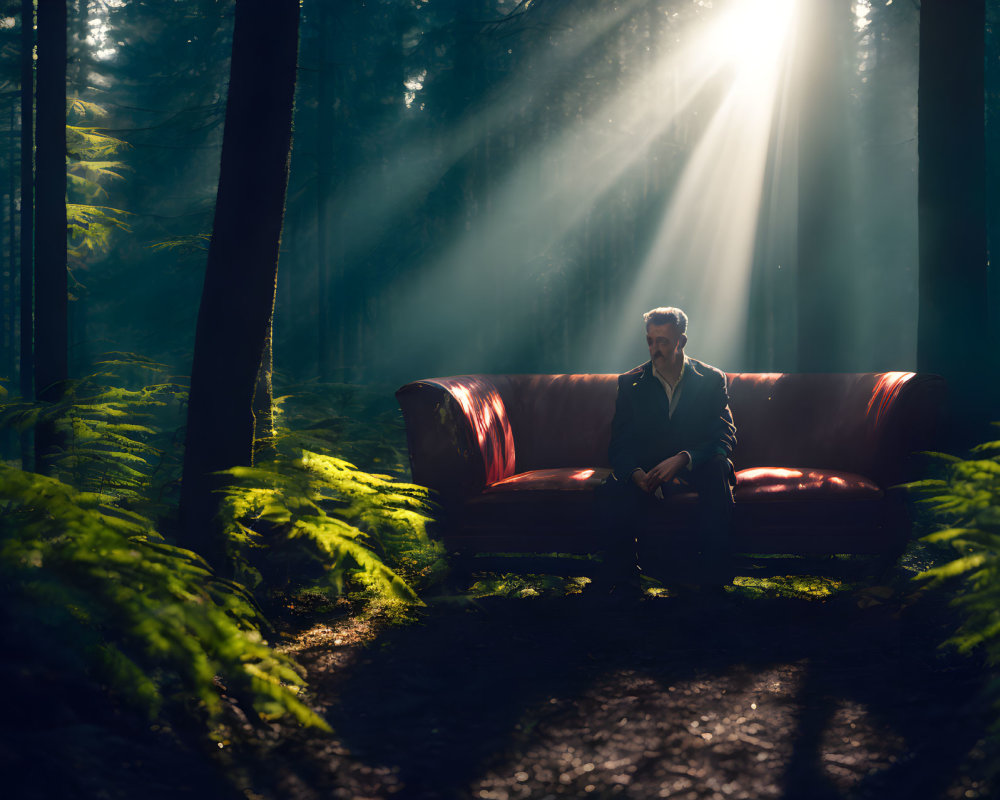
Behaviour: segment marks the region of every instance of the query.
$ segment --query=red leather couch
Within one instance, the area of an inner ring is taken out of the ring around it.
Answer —
[[[945,394],[944,382],[939,376],[900,372],[846,374],[729,373],[730,405],[737,428],[734,538],[737,552],[759,554],[876,554],[895,558],[904,548],[910,528],[903,491],[891,488],[914,477],[918,451],[932,448]],[[452,553],[595,553],[604,547],[594,511],[594,489],[609,472],[607,453],[616,392],[616,375],[584,375],[472,375],[429,379],[407,384],[395,393],[406,423],[413,481],[439,491],[444,511],[442,539]],[[696,498],[689,494],[671,497],[661,513],[649,516],[640,537],[644,565],[689,546]]]

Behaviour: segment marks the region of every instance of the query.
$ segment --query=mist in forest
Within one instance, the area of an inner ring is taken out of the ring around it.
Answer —
[[[645,360],[640,313],[655,305],[680,304],[693,320],[689,352],[731,370],[794,370],[799,256],[796,235],[799,104],[793,76],[807,57],[794,46],[801,20],[793,3],[732,2],[536,3],[420,4],[390,25],[403,47],[389,59],[370,28],[358,35],[341,26],[339,35],[374,46],[346,68],[344,88],[356,99],[328,114],[328,125],[305,121],[311,108],[299,100],[293,180],[309,180],[310,153],[319,162],[330,145],[329,197],[290,221],[285,240],[304,266],[285,270],[282,335],[299,357],[313,346],[304,311],[318,302],[309,262],[325,261],[330,271],[331,345],[346,373],[403,379],[468,372],[619,372]],[[839,298],[850,325],[837,335],[846,369],[911,368],[916,362],[916,10],[844,4],[834,54],[842,96],[825,101],[830,124],[847,138],[833,155],[848,187],[833,218],[843,281]],[[381,104],[364,126],[355,115],[384,69],[388,72]],[[305,20],[303,58],[335,60],[344,45],[312,42]],[[311,92],[330,98],[330,86]]]
[[[803,130],[834,130],[835,147],[825,149],[843,185],[807,187],[827,202],[837,284],[818,310],[844,323],[831,336],[837,370],[915,369],[917,308],[916,162],[917,9],[910,3],[848,2],[838,5],[822,102],[805,97],[797,79],[810,55],[800,44],[811,4],[741,0],[624,0],[618,3],[553,0],[383,0],[335,5],[305,0],[302,11],[293,141],[275,315],[275,369],[279,379],[401,383],[423,377],[474,372],[620,372],[646,359],[640,313],[657,305],[680,305],[692,319],[688,352],[728,370],[795,371],[800,316],[814,314],[799,286],[815,255],[796,225],[805,202],[799,174]],[[126,222],[72,262],[71,357],[78,366],[107,349],[141,352],[185,374],[189,367],[217,183],[233,4],[206,1],[167,9],[160,3],[79,2],[71,16],[69,93],[80,101],[74,125],[98,127],[122,141],[113,173],[95,176],[92,202],[124,212]]]

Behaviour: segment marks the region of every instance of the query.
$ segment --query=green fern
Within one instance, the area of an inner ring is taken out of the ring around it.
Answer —
[[[298,696],[303,680],[295,663],[270,647],[260,634],[266,623],[245,588],[219,579],[197,554],[166,544],[144,517],[113,505],[113,498],[77,490],[58,480],[0,465],[0,599],[14,630],[5,632],[25,650],[58,670],[80,669],[128,703],[156,716],[166,705],[179,710],[195,699],[195,712],[213,726],[224,719],[223,693],[241,700],[246,712],[265,719],[286,714],[307,725],[328,727]]]
[[[69,256],[76,261],[84,261],[88,256],[106,251],[110,247],[112,234],[116,231],[129,232],[131,229],[127,220],[128,212],[104,206],[73,203],[67,203],[68,247]]]
[[[275,565],[283,560],[296,568],[286,570],[287,582],[301,584],[309,572],[302,567],[305,561],[320,570],[328,586],[340,593],[346,576],[358,581],[376,595],[419,604],[417,594],[397,571],[417,585],[427,585],[437,578],[443,568],[441,548],[426,535],[434,507],[425,488],[361,471],[345,460],[304,450],[296,460],[279,460],[262,467],[232,469],[225,472],[233,479],[224,493],[221,515],[227,531],[230,555],[238,576],[251,585],[260,585],[264,572],[275,575]]]
[[[196,256],[203,257],[207,253],[211,238],[211,234],[203,233],[198,234],[182,235],[150,244],[150,249],[157,251],[170,251],[182,256]]]
[[[983,444],[973,449],[974,458],[964,459],[945,454],[932,454],[941,466],[943,477],[915,482],[907,485],[941,529],[923,538],[932,543],[945,542],[957,551],[956,558],[918,574],[917,578],[939,586],[952,579],[960,581],[953,603],[963,611],[963,620],[956,634],[946,642],[964,653],[981,647],[991,665],[1000,665],[1000,440]],[[993,457],[980,457],[991,452]]]
[[[63,449],[52,457],[55,476],[80,489],[115,497],[120,504],[152,514],[165,513],[169,499],[167,487],[179,481],[180,443],[172,433],[163,433],[178,421],[180,408],[186,400],[186,387],[173,380],[141,386],[142,377],[162,377],[167,370],[163,365],[133,354],[114,352],[106,355],[94,365],[96,371],[82,380],[68,382],[61,400],[57,403],[27,402],[16,399],[0,403],[0,429],[8,427],[25,432],[44,422],[53,425],[63,444]]]
[[[111,247],[113,234],[118,231],[129,232],[127,211],[95,204],[98,199],[109,196],[104,184],[121,179],[128,166],[112,157],[129,147],[128,143],[107,134],[92,125],[66,125],[67,175],[72,203],[67,203],[68,253],[72,267],[81,266],[90,256],[105,252]],[[67,98],[67,114],[82,120],[106,115],[99,105],[75,98]]]
[[[302,383],[282,385],[275,401],[276,440],[278,451],[293,460],[301,450],[340,456],[368,471],[384,472],[405,480],[409,477],[408,457],[402,420],[399,410],[391,401],[392,393],[344,383]]]

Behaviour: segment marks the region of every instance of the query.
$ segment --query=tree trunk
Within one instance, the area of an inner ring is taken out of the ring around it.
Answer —
[[[65,0],[48,0],[39,3],[37,15],[37,128],[36,147],[37,183],[35,241],[35,393],[39,400],[54,402],[60,399],[68,376],[68,337],[66,171],[66,78],[67,12]],[[51,471],[50,459],[61,443],[52,425],[39,425],[36,430],[35,455],[37,468],[43,472]]]
[[[253,401],[254,431],[254,461],[274,459],[277,455],[274,422],[273,387],[273,315],[272,324],[268,326]]]
[[[4,377],[12,379],[16,373],[17,363],[16,343],[17,339],[17,237],[18,229],[16,203],[17,181],[17,165],[14,148],[12,145],[8,151],[8,176],[7,211],[8,215],[7,236],[7,261],[4,272],[3,322],[4,326]],[[15,139],[17,124],[17,109],[15,103],[10,103],[8,135],[11,144]]]
[[[218,506],[218,495],[213,492],[225,482],[217,471],[253,463],[255,432],[253,402],[273,315],[279,248],[287,184],[298,40],[299,0],[240,0],[236,5],[230,78],[216,209],[195,339],[182,485],[180,534],[183,544],[199,551],[220,569],[224,567],[225,545],[213,522]]]
[[[34,396],[34,268],[33,259],[34,203],[34,0],[21,0],[21,78],[20,119],[21,123],[20,144],[20,247],[19,382],[21,395],[24,400],[31,400]],[[34,463],[30,436],[25,432],[21,437],[21,454],[22,470],[32,470]]]
[[[318,170],[316,189],[317,259],[317,337],[318,373],[320,381],[325,382],[331,380],[331,351],[329,311],[331,305],[330,288],[330,254],[328,245],[329,195],[331,188],[332,158],[333,143],[329,131],[332,114],[330,108],[328,62],[327,64],[328,8],[326,2],[321,2],[317,10],[319,31],[318,50],[316,136]]]
[[[919,319],[918,324],[918,367],[922,371],[939,373],[948,380],[952,402],[952,434],[964,443],[978,435],[977,429],[987,419],[996,393],[994,358],[988,332],[985,171],[984,52],[985,14],[984,0],[922,0],[920,15],[920,60],[918,98]]]

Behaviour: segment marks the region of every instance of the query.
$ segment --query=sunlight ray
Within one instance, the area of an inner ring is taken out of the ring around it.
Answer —
[[[784,18],[767,17],[772,27],[760,46],[732,48],[733,30],[740,30],[753,3],[747,3],[703,26],[699,34],[669,53],[611,102],[549,144],[528,153],[495,196],[482,229],[465,232],[433,267],[399,293],[417,316],[408,345],[409,352],[419,353],[442,338],[449,341],[449,358],[472,365],[484,346],[480,325],[479,338],[466,336],[487,309],[498,309],[512,335],[533,310],[525,300],[538,265],[553,254],[577,224],[593,211],[596,202],[632,170],[641,169],[653,143],[714,79],[730,75],[730,86],[684,168],[662,224],[625,305],[615,312],[621,328],[612,334],[595,331],[594,351],[602,360],[616,363],[628,355],[628,341],[642,341],[634,333],[636,310],[665,303],[687,303],[699,319],[711,319],[711,339],[699,341],[699,352],[725,363],[744,334],[747,289],[773,117],[788,49],[780,45],[787,38],[790,3],[776,4],[787,13]],[[674,97],[663,97],[673,75],[679,90]],[[485,345],[501,349],[510,343],[496,342]],[[448,297],[462,297],[461,303],[447,303]]]
[[[450,169],[473,151],[492,132],[504,130],[516,118],[534,113],[544,102],[547,90],[606,36],[627,20],[643,4],[643,0],[629,0],[620,4],[610,13],[604,13],[591,20],[580,20],[559,48],[550,48],[534,69],[520,73],[483,104],[481,109],[465,115],[448,129],[446,138],[419,136],[400,152],[391,155],[383,180],[375,179],[369,165],[357,170],[334,194],[334,203],[340,203],[342,246],[346,261],[375,242],[400,215],[407,213],[432,189],[436,186]],[[418,88],[425,88],[424,75],[413,79],[404,86],[408,110],[415,103]],[[418,109],[412,109],[409,122],[414,122]],[[393,189],[386,193],[387,185]]]
[[[483,228],[462,235],[435,264],[399,291],[406,305],[420,316],[419,323],[409,326],[428,335],[411,337],[409,344],[415,353],[430,345],[438,335],[448,337],[453,347],[462,345],[459,333],[481,314],[482,306],[500,305],[509,327],[514,327],[530,308],[517,300],[535,269],[594,208],[596,202],[632,170],[641,168],[652,146],[675,119],[686,110],[728,63],[719,48],[707,48],[700,36],[662,58],[614,100],[554,140],[526,154],[496,194]],[[462,296],[462,308],[443,305],[441,297]],[[664,86],[676,86],[673,96],[665,95]],[[470,356],[479,343],[466,341]]]
[[[641,339],[635,334],[642,311],[659,304],[680,305],[704,322],[697,338],[697,353],[713,363],[727,364],[739,357],[746,328],[747,303],[751,267],[774,112],[779,101],[787,102],[787,82],[780,81],[781,60],[775,57],[767,74],[756,68],[740,75],[698,144],[679,181],[661,227],[623,307],[624,319],[610,343],[614,360],[627,360],[628,353],[642,357]]]

